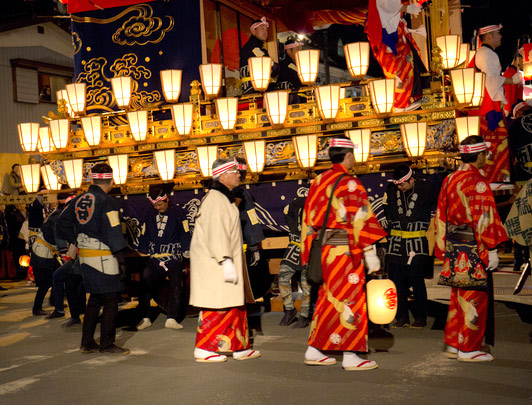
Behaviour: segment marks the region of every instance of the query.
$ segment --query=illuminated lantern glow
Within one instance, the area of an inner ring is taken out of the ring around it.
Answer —
[[[83,159],[74,159],[72,160],[67,160],[63,161],[63,165],[66,179],[69,187],[73,189],[81,187],[82,182],[83,178]]]
[[[524,81],[528,81],[532,80],[532,43],[528,43],[523,45],[523,71]]]
[[[121,109],[128,109],[133,89],[133,81],[131,77],[127,76],[120,76],[118,77],[114,77],[110,79],[117,106]]]
[[[425,150],[426,145],[427,123],[425,122],[418,122],[414,123],[405,123],[400,126],[401,130],[401,134],[403,142],[407,155],[412,158],[418,157],[422,156]]]
[[[459,35],[445,35],[443,36],[436,37],[436,45],[443,51],[441,52],[443,69],[451,69],[457,66],[460,58],[461,39]]]
[[[39,136],[39,123],[21,123],[17,126],[20,144],[24,152],[32,152],[36,150]]]
[[[317,102],[318,108],[320,114],[323,119],[332,119],[336,118],[339,109],[340,93],[341,85],[327,85],[325,86],[319,86],[314,89]]]
[[[474,135],[480,135],[480,116],[465,116],[461,117],[455,118],[456,125],[456,129],[458,140],[458,144],[467,137]]]
[[[351,43],[344,45],[344,52],[347,64],[348,69],[350,73],[353,78],[358,78],[366,75],[369,66],[370,46],[368,42],[357,42],[355,43]]]
[[[264,102],[268,117],[272,125],[280,125],[284,124],[286,119],[288,107],[288,102],[290,91],[286,90],[282,90],[280,91],[266,92],[264,95]]]
[[[209,145],[207,146],[198,146],[196,149],[196,157],[197,161],[201,174],[205,177],[212,177],[212,165],[214,161],[218,158],[218,147],[215,145]]]
[[[462,69],[455,69],[450,71],[452,81],[453,91],[456,99],[459,104],[470,104],[472,100],[474,95],[475,85],[475,68],[466,68]]]
[[[70,124],[69,119],[58,119],[56,120],[51,120],[49,123],[53,143],[56,149],[61,149],[66,148],[68,143],[70,128]]]
[[[319,55],[320,51],[313,49],[299,50],[295,55],[296,59],[296,65],[298,73],[299,78],[302,84],[307,85],[312,85],[316,80],[318,74],[319,68]]]
[[[65,89],[61,89],[63,90],[58,90],[56,93],[57,102],[59,106],[60,100],[64,100],[67,108],[67,114],[71,117],[75,115],[75,114],[69,102],[67,90]]]
[[[157,170],[161,180],[165,181],[169,181],[173,179],[175,172],[175,152],[174,148],[169,150],[155,151],[154,154],[154,159]]]
[[[346,135],[352,140],[354,146],[354,150],[353,152],[356,163],[362,163],[367,161],[369,156],[371,144],[371,131],[370,128],[351,130],[346,131]]]
[[[221,87],[222,75],[222,64],[203,64],[199,66],[202,87],[205,94],[206,98],[212,98],[217,96],[219,92]]]
[[[164,70],[160,71],[161,84],[163,92],[165,98],[168,103],[173,103],[178,102],[181,90],[182,74],[182,70],[172,69],[170,70]]]
[[[126,183],[128,172],[128,154],[123,154],[121,155],[112,155],[108,156],[108,162],[113,170],[113,179],[115,183],[119,185]]]
[[[172,106],[172,116],[175,127],[179,135],[186,136],[184,135],[189,135],[193,124],[193,104],[189,103],[180,103]]]
[[[478,107],[482,105],[484,99],[485,93],[485,82],[486,74],[482,72],[476,72],[475,75],[474,88],[473,95],[470,106],[473,107]]]
[[[392,322],[396,315],[398,302],[397,299],[397,292],[395,284],[390,279],[371,279],[366,285],[368,318],[369,317],[370,321],[376,324],[388,324]]]
[[[299,164],[302,169],[311,169],[315,164],[317,157],[317,144],[318,140],[317,135],[302,135],[298,136],[292,137],[292,140],[297,160]]]
[[[128,112],[127,115],[130,128],[132,134],[135,141],[144,141],[147,135],[148,127],[148,110],[140,110],[138,111]]]
[[[370,90],[370,93],[372,104],[378,114],[389,113],[392,111],[394,101],[395,87],[395,79],[378,79],[369,81],[368,85]]]
[[[218,98],[215,100],[218,119],[222,128],[225,130],[231,130],[235,127],[237,118],[238,106],[238,99],[233,97],[229,97],[225,98]]]
[[[74,83],[66,85],[66,89],[69,103],[74,113],[81,115],[85,113],[86,99],[86,83]]]
[[[94,116],[89,116],[81,117],[81,122],[82,126],[87,142],[90,146],[95,146],[99,145],[101,137],[101,115],[96,115]]]
[[[460,56],[457,65],[458,66],[464,63],[468,64],[470,60],[469,57],[470,48],[470,44],[468,43],[462,43],[460,47]]]
[[[57,191],[61,189],[61,184],[58,177],[55,173],[50,165],[46,165],[41,167],[41,173],[46,189],[52,191]]]
[[[272,59],[269,57],[252,57],[248,59],[248,64],[250,76],[251,83],[254,89],[259,92],[263,92],[268,88],[270,80]]]
[[[51,136],[50,132],[50,128],[48,126],[44,127],[40,127],[39,130],[39,136],[37,146],[37,150],[42,153],[45,153],[50,152],[54,150],[54,145]]]
[[[26,255],[21,255],[19,258],[19,265],[22,267],[29,267],[30,263],[30,256]]]
[[[20,165],[22,185],[28,194],[34,193],[38,191],[40,182],[40,164],[29,164],[25,165]]]
[[[259,173],[263,171],[265,164],[265,148],[266,144],[264,140],[254,140],[256,141],[243,142],[243,148],[245,153],[247,164],[251,171],[255,173]]]

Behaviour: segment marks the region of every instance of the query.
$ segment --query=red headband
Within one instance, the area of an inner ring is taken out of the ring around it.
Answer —
[[[247,165],[245,164],[238,164],[238,170],[247,170]]]
[[[501,30],[504,27],[500,24],[498,25],[490,25],[483,27],[482,26],[479,30],[479,36],[482,35],[486,34],[490,32]]]
[[[166,194],[162,195],[164,196],[158,196],[157,198],[153,199],[149,196],[148,197],[149,201],[153,204],[154,204],[160,201],[164,201],[168,198]]]
[[[352,141],[349,139],[335,138],[331,138],[329,142],[329,147],[348,148],[353,148],[354,150],[354,145]]]
[[[467,145],[460,145],[459,148],[459,152],[462,154],[466,154],[479,153],[483,151],[488,149],[491,145],[491,143],[489,142],[481,142],[483,143],[479,143]]]
[[[234,161],[230,161],[230,162],[225,163],[213,169],[213,178],[217,178],[218,177],[225,172],[233,168],[238,168],[238,164]]]
[[[113,177],[112,171],[111,173],[91,173],[91,177],[94,179],[112,179]]]
[[[266,25],[266,28],[269,28],[269,24],[267,21],[265,16],[261,17],[260,21],[258,21],[254,23],[250,26],[250,30],[252,30],[260,26],[261,25]]]
[[[397,180],[391,180],[395,185],[399,185],[404,183],[410,179],[413,173],[411,168],[409,168],[409,172],[404,176],[401,178]]]

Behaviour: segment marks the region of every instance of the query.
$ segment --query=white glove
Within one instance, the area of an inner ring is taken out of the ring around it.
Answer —
[[[422,8],[419,4],[415,3],[407,6],[406,11],[408,13],[416,16],[421,12]]]
[[[224,275],[224,281],[228,283],[230,283],[237,284],[238,280],[238,277],[236,269],[231,259],[227,257],[222,263]]]
[[[522,78],[520,72],[516,72],[512,77],[512,81],[514,84],[518,84],[522,83]]]
[[[425,26],[421,26],[415,29],[409,29],[409,32],[412,34],[417,34],[422,36],[425,38],[427,38],[427,32]]]
[[[499,260],[498,253],[496,249],[489,251],[489,261],[487,269],[488,271],[492,271],[496,270],[499,264]]]
[[[374,244],[369,247],[365,249],[368,249],[364,251],[364,259],[366,263],[366,265],[368,269],[368,274],[374,273],[375,272],[379,270],[381,266],[380,261],[376,253],[376,249]]]
[[[260,259],[260,255],[259,251],[255,251],[253,252],[252,253],[250,263],[250,267],[256,266],[258,263]]]

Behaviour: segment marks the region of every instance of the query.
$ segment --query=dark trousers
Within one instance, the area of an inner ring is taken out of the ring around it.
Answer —
[[[57,312],[64,313],[65,282],[70,272],[73,265],[73,261],[68,261],[60,267],[54,272],[53,277],[54,301],[55,311]]]
[[[416,321],[426,321],[427,315],[427,293],[424,278],[424,269],[426,265],[413,264],[409,265],[405,265],[393,263],[388,263],[389,278],[395,283],[397,289],[398,303],[398,309],[396,319],[401,319],[408,323],[409,317],[408,298],[410,285],[413,289],[414,303],[413,313]]]
[[[67,300],[70,310],[71,318],[79,320],[80,318],[80,314],[85,313],[86,303],[86,294],[83,282],[82,275],[70,273],[66,279],[65,283]]]
[[[89,345],[94,343],[94,335],[97,323],[100,308],[103,306],[103,313],[101,318],[100,333],[100,348],[105,349],[113,345],[115,341],[118,311],[119,295],[117,292],[99,294],[91,293],[88,301],[83,324],[83,331],[81,345]]]
[[[42,310],[43,302],[47,292],[52,287],[53,281],[53,275],[55,267],[34,267],[34,274],[37,287],[38,287],[34,301],[33,308],[33,312],[37,311]],[[54,294],[52,290],[52,300]]]
[[[161,289],[165,279],[168,275],[169,283],[169,290],[167,300],[167,317],[177,320],[179,322],[183,320],[183,311],[180,311],[182,304],[183,288],[182,284],[183,274],[182,266],[178,261],[166,262],[167,272],[162,266],[158,265],[156,260],[149,260],[142,273],[141,288],[139,295],[139,306],[142,318],[150,318],[150,302],[151,298],[155,297]]]

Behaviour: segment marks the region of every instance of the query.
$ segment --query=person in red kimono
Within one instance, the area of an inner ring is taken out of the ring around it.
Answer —
[[[459,148],[463,165],[445,179],[439,197],[436,215],[436,236],[435,255],[443,261],[439,284],[452,286],[448,316],[444,334],[446,346],[445,356],[467,362],[492,361],[494,356],[481,350],[484,337],[487,344],[493,344],[491,316],[492,306],[488,299],[491,286],[487,272],[495,270],[499,262],[496,246],[508,239],[496,209],[495,201],[488,182],[480,173],[480,169],[485,165],[490,145],[481,136],[469,136],[462,141]]]
[[[353,144],[347,136],[330,139],[329,156],[333,164],[331,169],[319,175],[312,184],[305,204],[301,234],[302,245],[301,252],[301,263],[304,267],[309,262],[309,253],[312,243],[325,220],[326,226],[321,256],[324,283],[320,286],[315,310],[312,321],[308,345],[304,358],[307,365],[332,365],[336,363],[335,359],[324,354],[323,351],[343,351],[342,367],[346,370],[370,370],[378,367],[376,362],[363,359],[357,356],[356,352],[368,352],[368,323],[366,306],[364,258],[369,274],[380,269],[380,262],[376,254],[375,243],[386,235],[373,212],[365,189],[357,179],[348,174],[354,163]],[[331,207],[328,217],[324,219],[330,197],[332,198]],[[342,176],[333,194],[331,189],[340,176]]]

